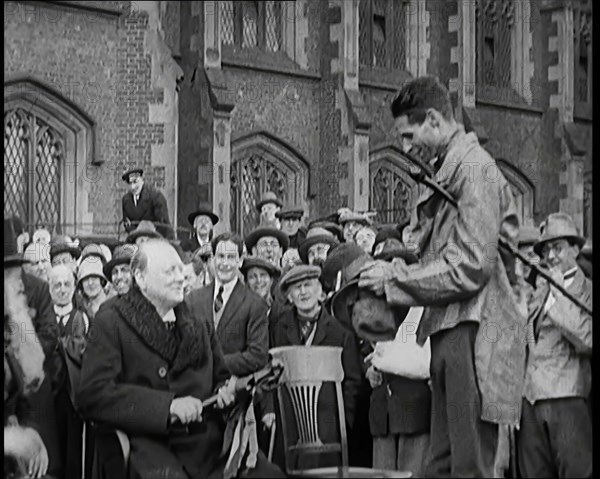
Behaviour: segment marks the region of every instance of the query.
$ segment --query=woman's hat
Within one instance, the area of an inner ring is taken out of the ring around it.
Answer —
[[[108,281],[105,275],[104,275],[102,263],[94,258],[89,256],[83,260],[79,266],[77,274],[77,284],[80,285],[83,280],[89,277],[95,276],[100,278],[104,281],[104,285]]]
[[[271,263],[261,258],[255,256],[245,257],[240,270],[245,278],[248,272],[251,268],[260,268],[264,270],[272,277],[277,277],[281,274],[281,270]]]
[[[112,278],[112,272],[114,268],[118,265],[123,264],[129,264],[131,260],[137,249],[135,245],[127,243],[125,244],[119,245],[115,248],[112,259],[105,265],[103,267],[103,272],[106,278]]]

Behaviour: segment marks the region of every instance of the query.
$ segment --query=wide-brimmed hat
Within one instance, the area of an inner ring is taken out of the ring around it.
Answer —
[[[260,211],[263,205],[270,203],[273,203],[282,208],[283,204],[279,199],[278,199],[275,193],[271,191],[266,191],[262,196],[260,200],[256,205],[257,209]]]
[[[264,270],[272,277],[277,277],[281,275],[281,270],[270,262],[263,259],[255,256],[245,257],[240,268],[241,273],[246,277],[248,272],[251,268],[260,268]]]
[[[362,248],[352,241],[347,243],[342,243],[330,249],[328,253],[326,261],[322,264],[322,272],[321,279],[324,287],[327,292],[334,291],[336,287],[336,283],[338,275],[341,271],[355,260],[365,254]]]
[[[26,262],[23,257],[18,251],[17,245],[17,241],[13,223],[11,219],[4,218],[4,268],[15,266],[19,266]]]
[[[134,168],[127,170],[122,176],[122,180],[127,183],[129,183],[129,176],[132,174],[138,174],[142,176],[143,176],[143,172],[144,173],[142,168]]]
[[[308,263],[308,252],[311,247],[319,243],[328,245],[332,248],[340,244],[338,240],[330,231],[320,227],[314,227],[308,230],[305,240],[300,245],[298,249],[299,255],[304,264]]]
[[[394,339],[397,330],[409,311],[410,307],[391,307],[384,296],[377,296],[373,293],[358,287],[360,272],[367,264],[374,260],[368,255],[364,254],[356,259],[342,270],[342,288],[332,297],[331,308],[334,317],[347,327],[352,328],[360,338],[373,342],[389,340]]]
[[[103,267],[103,272],[106,278],[111,278],[113,269],[118,265],[123,264],[129,264],[131,260],[137,249],[137,246],[132,244],[127,243],[125,244],[119,245],[115,248],[112,259]]]
[[[300,220],[304,214],[304,209],[300,206],[292,205],[288,205],[283,208],[275,213],[276,218],[281,219],[279,220],[286,219],[295,219]]]
[[[540,226],[540,236],[534,246],[534,250],[537,255],[542,257],[542,250],[544,243],[553,240],[562,238],[571,240],[578,244],[580,248],[584,246],[586,240],[580,234],[571,216],[565,213],[559,212],[550,214]]]
[[[395,258],[401,258],[408,264],[412,264],[418,262],[418,256],[416,252],[416,248],[406,245],[396,238],[391,237],[383,240],[383,249],[378,254],[374,255],[374,259],[379,260],[390,261]]]
[[[127,237],[127,243],[135,243],[136,239],[142,236],[153,238],[162,238],[162,236],[156,229],[155,225],[151,221],[145,220],[140,221],[135,230],[132,231]]]
[[[103,267],[101,262],[92,257],[88,257],[83,260],[79,266],[77,273],[77,284],[80,285],[83,280],[89,277],[95,276],[100,278],[105,281],[105,285],[108,281],[103,271]]]
[[[51,260],[56,256],[63,253],[69,253],[76,261],[81,255],[81,250],[73,240],[67,236],[62,235],[54,237],[50,244],[50,254]]]
[[[248,253],[252,253],[252,249],[262,237],[268,236],[275,237],[278,241],[283,251],[287,250],[289,246],[289,239],[287,235],[281,231],[275,228],[269,227],[258,227],[252,231],[246,236],[245,243]]]
[[[540,236],[540,229],[533,226],[526,225],[519,228],[518,242],[518,246],[520,247],[534,245],[538,240]]]
[[[279,285],[282,293],[286,294],[290,286],[300,281],[308,279],[316,279],[320,278],[321,272],[321,268],[314,265],[298,265],[293,267],[281,277]]]
[[[196,217],[202,215],[208,216],[211,220],[213,226],[219,222],[219,218],[213,211],[211,206],[207,203],[201,203],[198,209],[188,215],[188,221],[193,228],[194,222]]]

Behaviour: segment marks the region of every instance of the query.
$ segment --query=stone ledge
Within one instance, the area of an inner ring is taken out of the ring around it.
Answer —
[[[356,130],[368,131],[371,126],[371,116],[368,107],[365,102],[363,95],[359,92],[350,90],[345,90],[346,100],[351,114],[354,121],[354,126]]]
[[[585,142],[585,134],[579,126],[574,123],[564,123],[563,126],[564,137],[565,141],[570,153],[574,156],[583,156],[587,154],[587,150]]]

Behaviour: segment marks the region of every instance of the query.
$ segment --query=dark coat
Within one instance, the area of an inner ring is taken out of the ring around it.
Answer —
[[[84,353],[79,388],[76,395],[78,406],[86,419],[94,420],[120,429],[129,434],[131,445],[131,462],[142,467],[141,477],[153,477],[148,469],[161,468],[183,466],[191,478],[206,477],[220,468],[219,457],[223,441],[224,425],[222,413],[212,410],[204,411],[202,423],[190,425],[190,434],[179,434],[168,426],[170,406],[175,397],[193,396],[203,400],[213,394],[229,376],[222,352],[214,334],[208,331],[204,323],[191,315],[185,302],[175,308],[176,324],[173,331],[169,332],[153,306],[140,292],[136,286],[127,294],[106,305],[99,310],[88,334],[88,344]]]
[[[356,397],[361,381],[361,367],[357,343],[351,334],[322,307],[317,324],[312,346],[326,346],[343,347],[342,364],[344,371],[344,378],[342,386],[347,424],[353,424]],[[295,308],[291,308],[281,316],[275,325],[271,335],[271,347],[302,345],[300,330]],[[331,404],[336,404],[333,398]]]
[[[232,374],[239,377],[254,373],[266,365],[268,358],[268,328],[267,311],[268,307],[265,301],[253,292],[238,279],[229,299],[225,306],[216,331],[216,335],[222,348],[226,364]],[[187,296],[186,301],[194,318],[199,318],[205,321],[214,330],[214,315],[213,311],[214,283],[208,286],[192,292]]]
[[[143,220],[159,223],[170,224],[167,203],[166,199],[160,191],[145,183],[142,188],[139,200],[136,207],[133,199],[133,195],[131,191],[127,192],[122,198],[122,210],[123,220],[129,220],[132,225],[125,228],[129,232],[136,228],[139,222]],[[172,227],[161,226],[157,226],[157,231],[168,239],[174,239],[174,233]]]

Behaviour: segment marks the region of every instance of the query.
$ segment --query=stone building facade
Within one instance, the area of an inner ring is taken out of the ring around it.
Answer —
[[[378,219],[384,223],[404,221],[416,193],[391,133],[390,99],[407,78],[427,74],[437,75],[451,90],[456,114],[468,129],[476,132],[514,188],[524,223],[536,224],[551,211],[569,211],[588,237],[592,237],[592,123],[591,0],[300,0],[288,1],[9,2],[5,6],[5,182],[5,214],[18,212],[30,222],[76,224],[77,229],[113,230],[120,216],[121,172],[129,165],[144,165],[149,180],[164,190],[172,219],[180,227],[187,227],[186,216],[202,201],[209,201],[222,219],[218,227],[245,233],[259,221],[254,204],[265,190],[273,190],[287,203],[303,204],[310,218],[328,214],[342,206],[378,212]],[[37,208],[40,202],[53,205],[50,213]]]

